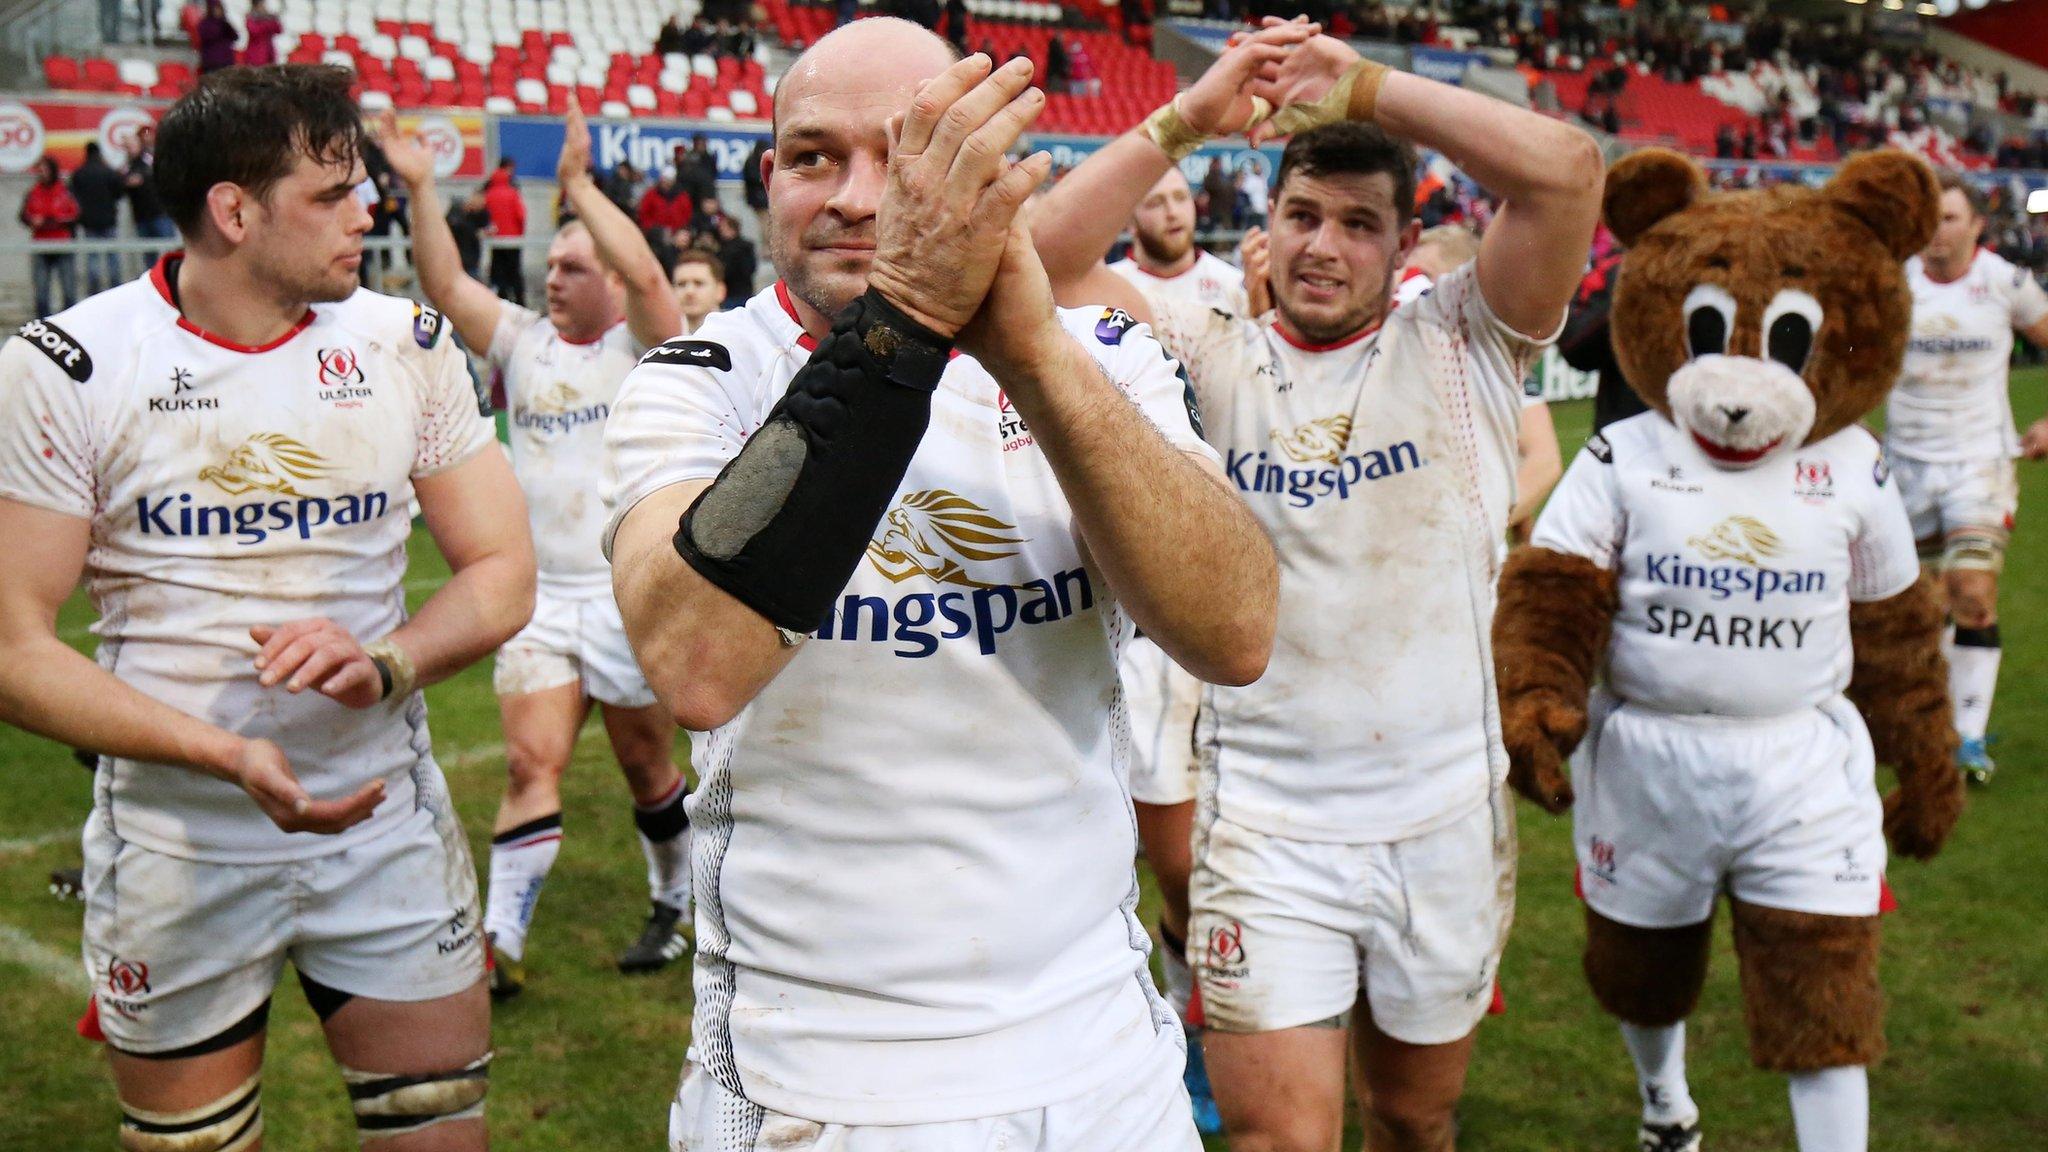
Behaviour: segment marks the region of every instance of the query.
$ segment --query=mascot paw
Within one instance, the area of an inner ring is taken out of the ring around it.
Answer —
[[[1585,710],[1550,696],[1530,694],[1508,702],[1503,710],[1502,727],[1504,743],[1510,759],[1509,782],[1515,790],[1553,815],[1563,812],[1572,806],[1574,795],[1563,761],[1582,736],[1586,722]]]
[[[1917,860],[1929,860],[1938,853],[1955,825],[1960,813],[1960,797],[1948,803],[1927,803],[1923,797],[1909,797],[1901,791],[1895,790],[1884,798],[1884,829],[1893,852]]]

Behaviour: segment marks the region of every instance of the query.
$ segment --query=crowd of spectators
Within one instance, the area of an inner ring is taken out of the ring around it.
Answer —
[[[724,14],[731,6],[719,7],[720,16],[709,15],[716,5],[699,10],[686,25],[678,14],[671,16],[657,35],[655,50],[658,54],[706,55],[715,58],[747,59],[753,56],[758,42],[757,25],[743,10],[738,20]]]

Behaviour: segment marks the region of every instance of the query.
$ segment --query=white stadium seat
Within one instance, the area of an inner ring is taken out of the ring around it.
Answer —
[[[609,100],[602,103],[599,111],[601,116],[611,119],[631,119],[632,110],[626,103],[614,100]]]
[[[456,76],[453,62],[443,57],[435,56],[426,60],[422,66],[423,76],[429,81],[453,81]]]
[[[705,114],[705,119],[713,122],[728,123],[736,119],[731,109],[723,106],[713,106],[706,109]]]
[[[486,98],[484,108],[486,112],[497,115],[507,115],[516,113],[518,109],[517,105],[512,99],[502,96],[493,95]]]
[[[155,86],[158,82],[158,70],[155,62],[145,59],[123,59],[118,62],[118,76],[123,84],[132,85],[146,90]]]
[[[433,55],[432,45],[424,38],[413,35],[405,35],[398,40],[398,52],[403,57],[419,61],[424,61]]]
[[[750,117],[758,113],[759,107],[752,93],[743,89],[736,89],[728,94],[728,102],[732,110],[737,116]]]
[[[631,108],[642,110],[653,110],[657,104],[656,96],[652,88],[644,84],[633,84],[628,87],[626,91],[627,102]]]
[[[532,105],[545,105],[548,100],[547,86],[539,80],[529,77],[518,79],[515,88],[515,93],[520,103]]]
[[[367,112],[376,112],[385,110],[393,107],[393,100],[390,94],[373,90],[367,90],[362,93],[360,100],[360,107]]]

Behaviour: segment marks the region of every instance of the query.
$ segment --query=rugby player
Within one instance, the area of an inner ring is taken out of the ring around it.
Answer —
[[[1169,169],[1148,191],[1129,218],[1133,242],[1129,256],[1108,266],[1138,287],[1150,303],[1163,300],[1186,301],[1203,306],[1242,308],[1243,273],[1235,266],[1194,244],[1196,209],[1187,179],[1177,166]]]
[[[677,255],[669,274],[670,282],[683,325],[681,332],[686,335],[696,331],[708,316],[722,308],[726,299],[724,268],[716,255],[699,249],[686,249]]]
[[[1978,246],[1985,223],[1983,193],[1954,172],[1942,172],[1941,220],[1933,242],[1906,265],[1914,299],[1913,326],[1902,373],[1888,403],[1885,444],[1913,525],[1923,564],[1939,574],[1954,628],[1950,657],[1950,686],[1959,738],[1958,765],[1972,783],[1985,784],[1996,769],[1985,741],[2001,655],[1997,607],[1998,583],[2017,506],[2018,487],[2014,458],[2027,450],[2017,432],[2009,398],[2009,368],[2015,330],[2039,346],[2048,346],[2048,294],[2031,273]],[[2027,441],[2048,450],[2048,420],[2028,431]]]
[[[26,326],[0,350],[0,575],[0,708],[9,722],[102,753],[86,840],[84,954],[94,999],[82,1028],[105,1036],[122,1113],[119,1145],[134,1152],[239,1152],[261,1146],[260,1070],[271,995],[289,956],[341,1069],[364,1147],[389,1152],[482,1148],[490,1037],[474,869],[430,746],[421,686],[453,675],[520,629],[533,607],[534,563],[523,503],[460,349],[436,311],[356,287],[370,214],[357,197],[363,136],[345,68],[287,65],[214,72],[162,117],[155,184],[186,245],[137,280]],[[403,585],[413,498],[454,575],[408,618]],[[98,665],[57,639],[52,620],[83,571],[98,614]]]
[[[418,222],[411,238],[422,289],[470,347],[483,348],[503,380],[510,413],[512,464],[526,494],[539,563],[539,590],[532,622],[498,652],[493,675],[507,748],[507,785],[494,823],[485,922],[492,953],[492,993],[501,999],[517,994],[525,984],[525,946],[542,886],[565,835],[559,782],[594,702],[629,790],[648,870],[651,909],[641,936],[617,958],[622,971],[656,971],[688,949],[683,923],[690,887],[685,783],[673,761],[675,723],[650,690],[625,639],[599,542],[603,526],[603,427],[622,382],[642,352],[682,332],[681,314],[661,267],[634,222],[599,190],[589,171],[590,136],[580,110],[570,108],[557,180],[577,218],[557,232],[548,253],[545,315],[503,300],[464,270],[438,201],[430,152],[417,140],[402,137],[388,113],[382,127],[391,163],[412,192]]]
[[[1198,727],[1203,778],[1194,854],[1190,948],[1207,1022],[1203,1046],[1233,1149],[1327,1151],[1341,1136],[1348,1049],[1361,1071],[1371,1149],[1447,1149],[1476,1025],[1488,1006],[1512,910],[1514,838],[1488,648],[1493,587],[1515,487],[1517,414],[1526,368],[1562,322],[1598,214],[1602,163],[1585,133],[1499,101],[1364,62],[1340,41],[1317,36],[1266,67],[1250,90],[1280,110],[1254,131],[1295,130],[1276,178],[1267,259],[1277,316],[1263,323],[1210,311],[1159,315],[1160,338],[1188,369],[1207,438],[1276,544],[1282,568],[1280,630],[1270,669],[1256,685],[1208,689]],[[1096,219],[1136,200],[1202,137],[1246,124],[1184,97],[1076,167],[1048,196],[1033,225],[1075,243],[1092,227],[1098,256],[1110,239]],[[1417,162],[1408,140],[1442,151],[1506,201],[1473,263],[1447,273],[1422,297],[1390,311],[1391,286],[1420,233],[1412,213]]]
[[[952,1149],[1195,1150],[1182,1074],[1182,1034],[1146,975],[1115,663],[1135,624],[1196,675],[1237,684],[1256,678],[1268,655],[1276,575],[1270,549],[1191,425],[1182,383],[1158,345],[1111,308],[1060,311],[1016,213],[1050,167],[1044,152],[1012,164],[1003,155],[1044,105],[1027,60],[953,59],[945,42],[908,22],[883,17],[842,26],[793,63],[778,93],[774,148],[764,159],[769,249],[785,280],[650,354],[628,380],[606,434],[617,478],[610,555],[627,629],[657,692],[687,728],[711,732],[696,747],[697,1006],[691,1055],[671,1115],[671,1149]]]

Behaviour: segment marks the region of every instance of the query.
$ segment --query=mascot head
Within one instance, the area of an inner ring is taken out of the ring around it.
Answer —
[[[1899,371],[1910,325],[1911,297],[1901,263],[1929,243],[1938,221],[1939,187],[1927,164],[1901,151],[1856,155],[1823,187],[1780,186],[1758,191],[1711,193],[1699,166],[1671,151],[1651,148],[1622,158],[1608,173],[1604,199],[1606,224],[1628,249],[1616,291],[1611,328],[1617,357],[1631,386],[1723,468],[1747,468],[1780,451],[1825,439],[1881,403]]]

